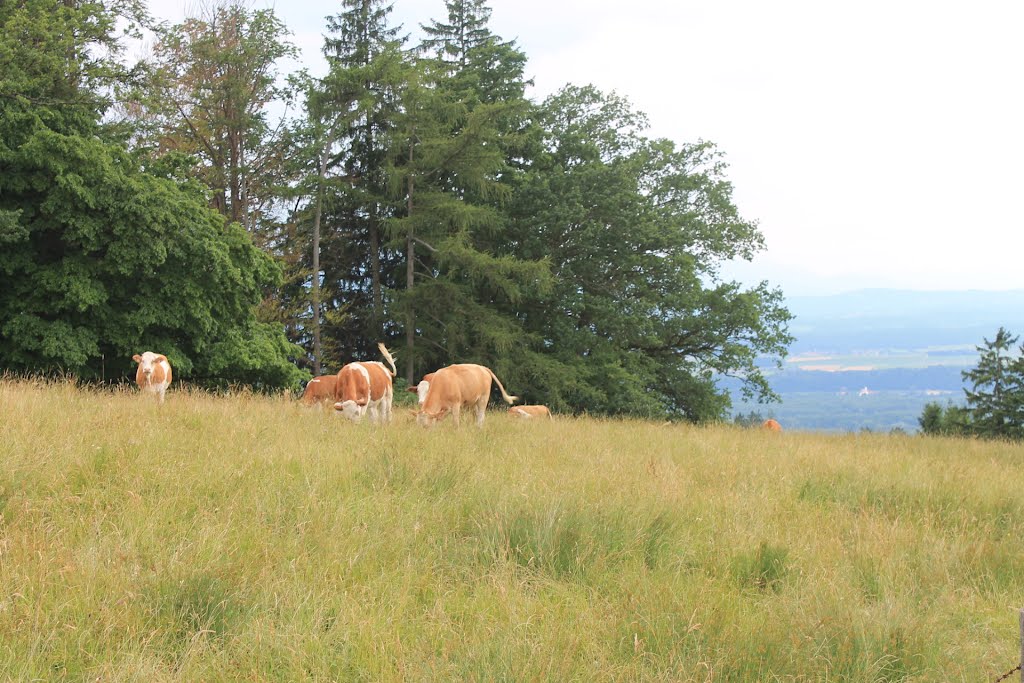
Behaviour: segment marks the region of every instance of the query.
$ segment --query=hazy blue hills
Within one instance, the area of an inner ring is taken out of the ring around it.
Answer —
[[[782,371],[770,370],[770,383],[783,400],[782,404],[753,405],[740,402],[735,382],[723,383],[734,394],[734,413],[754,411],[774,417],[790,428],[839,431],[917,429],[917,418],[926,402],[963,402],[961,371],[977,364],[977,347],[993,337],[1000,326],[1024,338],[1024,290],[996,291],[924,291],[869,289],[835,295],[789,297],[786,304],[795,317],[789,329],[796,338]]]
[[[787,298],[787,306],[795,316],[790,328],[797,340],[790,349],[793,354],[815,351],[835,352],[876,351],[891,349],[915,349],[962,345],[977,346],[986,338],[991,338],[1001,325],[1015,333],[1024,333],[1024,289],[1004,291],[917,291],[882,289],[870,289],[829,296],[800,296]]]

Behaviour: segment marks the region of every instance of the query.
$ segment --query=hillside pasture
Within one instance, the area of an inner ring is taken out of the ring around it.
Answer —
[[[1011,444],[870,434],[832,435],[575,418],[522,422],[494,410],[482,430],[445,422],[433,430],[420,429],[403,408],[390,428],[353,424],[284,398],[171,391],[164,406],[133,391],[96,391],[65,383],[4,381],[0,391],[0,677],[13,680],[224,681],[361,680],[988,681],[1018,663],[1018,611],[1024,590],[1024,447]]]

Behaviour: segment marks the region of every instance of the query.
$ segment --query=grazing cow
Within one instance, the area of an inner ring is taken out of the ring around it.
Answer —
[[[508,395],[497,377],[489,368],[474,364],[456,364],[441,369],[435,372],[429,383],[429,389],[422,407],[417,413],[417,422],[424,426],[432,426],[450,412],[457,427],[460,422],[460,413],[463,407],[471,407],[475,409],[477,427],[482,427],[487,404],[489,400],[492,380],[496,383],[505,401],[510,404],[514,403],[518,397]]]
[[[434,377],[434,373],[427,373],[423,378],[416,386],[408,386],[406,391],[417,394],[418,400],[420,407],[425,403],[430,384],[430,380]]]
[[[139,364],[136,374],[136,381],[139,387],[144,391],[157,394],[159,403],[163,404],[165,391],[172,381],[172,370],[167,358],[163,355],[147,351],[141,355],[135,354],[132,359]]]
[[[301,402],[306,405],[312,405],[316,404],[321,405],[326,401],[334,402],[337,398],[336,394],[337,378],[336,374],[322,375],[312,379],[308,382],[301,398]]]
[[[354,362],[346,365],[338,372],[336,393],[338,401],[334,405],[335,410],[354,422],[358,422],[368,414],[373,422],[380,420],[390,422],[392,418],[392,409],[393,393],[392,379],[397,373],[394,360],[382,342],[377,346],[391,367],[390,371],[380,362]]]
[[[508,413],[513,416],[522,419],[529,419],[545,417],[551,419],[551,414],[549,409],[543,405],[523,405],[519,406],[514,406],[509,409]]]
[[[773,419],[767,419],[762,423],[761,427],[762,429],[774,432],[781,432],[782,430],[780,423]]]

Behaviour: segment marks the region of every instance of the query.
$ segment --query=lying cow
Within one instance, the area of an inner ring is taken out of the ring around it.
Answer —
[[[425,403],[430,384],[430,380],[434,377],[434,373],[427,373],[417,385],[407,387],[407,391],[413,393],[417,394],[418,402],[420,408]]]
[[[312,379],[308,382],[301,398],[301,402],[306,405],[322,404],[324,402],[329,401],[333,402],[337,400],[336,391],[337,381],[338,377],[336,373],[329,375],[322,375]]]
[[[139,364],[136,374],[136,382],[143,391],[157,394],[160,403],[164,403],[164,394],[172,379],[172,370],[167,358],[163,355],[147,351],[140,355],[134,355],[133,360]]]
[[[456,364],[437,370],[429,381],[429,389],[420,410],[416,414],[418,423],[424,426],[432,426],[450,412],[456,425],[460,425],[460,413],[462,409],[472,407],[475,411],[477,427],[482,427],[486,408],[490,395],[492,378],[497,385],[505,401],[511,405],[519,398],[508,394],[496,376],[489,368],[474,364]]]
[[[514,417],[525,419],[541,418],[546,417],[551,420],[551,414],[549,409],[543,405],[522,405],[509,408],[508,413]]]
[[[768,431],[781,432],[782,430],[780,423],[773,419],[767,419],[762,423],[761,428]]]
[[[390,371],[379,361],[349,363],[340,370],[337,377],[335,410],[354,422],[360,422],[368,413],[372,422],[382,421],[390,422],[392,418],[393,387],[392,379],[397,373],[394,360],[382,342],[377,346],[391,367]]]

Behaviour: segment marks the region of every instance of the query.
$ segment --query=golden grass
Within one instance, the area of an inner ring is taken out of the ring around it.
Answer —
[[[0,382],[0,675],[9,680],[227,681],[250,680],[914,681],[989,680],[1017,664],[1017,612],[1024,594],[1024,447],[1010,444],[881,435],[834,436],[567,418],[524,423],[495,412],[482,430],[445,424],[425,432],[401,410],[391,428],[355,425],[280,398],[170,393],[164,406],[131,392],[97,392],[63,384]]]

